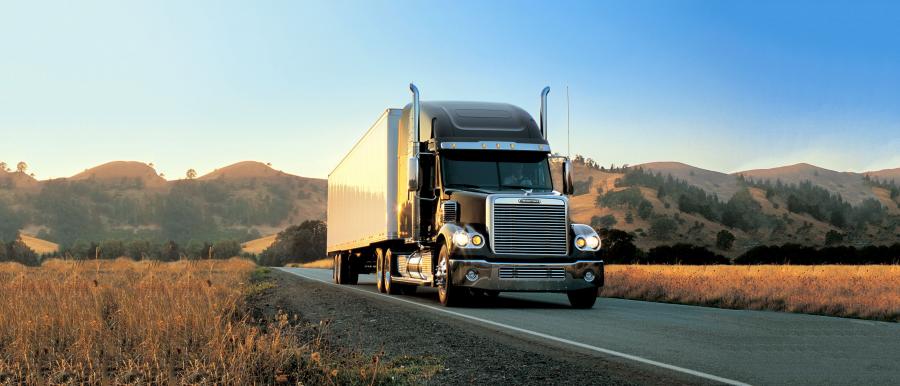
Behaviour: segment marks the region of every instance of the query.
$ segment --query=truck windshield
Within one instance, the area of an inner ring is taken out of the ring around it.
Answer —
[[[477,151],[471,152],[446,153],[441,155],[441,168],[444,186],[448,188],[470,188],[490,190],[511,190],[528,189],[538,191],[552,191],[552,184],[548,162],[546,153]]]

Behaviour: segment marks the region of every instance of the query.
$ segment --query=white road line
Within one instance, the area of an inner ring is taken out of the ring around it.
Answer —
[[[617,351],[589,345],[566,339],[489,320],[457,312],[444,308],[432,306],[393,296],[386,296],[377,292],[368,291],[357,287],[336,285],[332,282],[304,275],[296,271],[292,271],[287,268],[278,268],[284,271],[301,277],[349,290],[353,290],[367,294],[377,296],[382,299],[389,299],[414,305],[463,318],[506,329],[546,339],[557,342],[571,345],[585,349],[642,363],[706,379],[731,385],[749,386],[749,384],[742,382],[702,372],[664,363]]]

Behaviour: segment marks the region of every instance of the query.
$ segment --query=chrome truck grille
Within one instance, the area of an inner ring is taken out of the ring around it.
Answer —
[[[568,234],[567,201],[563,198],[543,198],[523,196],[499,196],[488,201],[491,244],[495,253],[501,255],[515,255],[519,256],[536,255],[567,255],[568,245]]]
[[[515,266],[499,267],[499,277],[502,279],[565,279],[565,271],[563,268],[549,267],[535,267]]]

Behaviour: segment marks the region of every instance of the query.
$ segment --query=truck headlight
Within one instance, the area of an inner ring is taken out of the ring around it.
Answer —
[[[587,237],[586,242],[588,247],[595,250],[599,249],[600,245],[601,242],[599,237],[595,235]]]
[[[465,247],[468,245],[469,241],[469,237],[467,233],[462,231],[455,233],[452,238],[454,243],[455,244],[459,247]]]
[[[581,224],[572,224],[572,230],[574,234],[574,247],[580,251],[591,251],[591,252],[599,250],[601,246],[601,240],[597,233],[589,226]]]

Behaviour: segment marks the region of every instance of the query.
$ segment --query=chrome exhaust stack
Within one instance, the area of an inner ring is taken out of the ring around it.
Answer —
[[[418,88],[412,83],[410,83],[409,88],[413,95],[413,119],[414,121],[411,127],[410,140],[418,144],[420,140],[420,98],[420,94]],[[414,155],[418,155],[418,146],[417,145],[413,151]]]
[[[547,139],[547,97],[550,91],[550,87],[548,86],[542,90],[541,95],[540,123],[541,132],[545,140]]]
[[[420,238],[420,225],[419,216],[420,212],[419,197],[418,191],[421,186],[420,177],[419,151],[420,145],[420,94],[418,88],[411,82],[409,88],[413,95],[412,110],[412,125],[409,125],[409,139],[407,176],[409,193],[413,193],[410,199],[411,226],[410,237],[413,241],[419,242]]]

